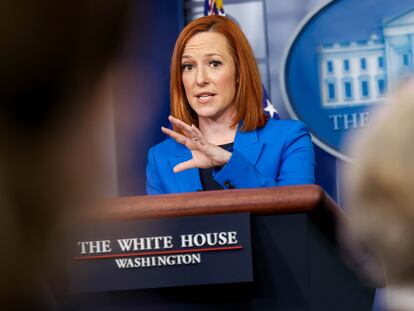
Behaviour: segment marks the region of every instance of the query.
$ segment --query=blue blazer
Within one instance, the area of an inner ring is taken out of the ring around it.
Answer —
[[[314,152],[310,136],[303,123],[299,121],[289,120],[276,120],[270,119],[263,128],[249,132],[242,132],[238,130],[236,134],[231,158],[228,163],[213,175],[217,182],[225,188],[250,188],[288,185],[309,184],[314,183]],[[169,138],[153,147],[148,151],[148,159],[146,172],[147,176],[147,185],[146,189],[148,194],[158,194],[188,192],[193,192],[202,189],[198,167],[177,173],[173,173],[173,167],[179,163],[188,160],[192,157],[190,150]]]

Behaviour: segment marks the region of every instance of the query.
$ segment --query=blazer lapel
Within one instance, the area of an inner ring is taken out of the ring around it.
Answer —
[[[235,139],[234,148],[243,154],[251,163],[255,165],[260,155],[261,151],[263,147],[263,143],[259,141],[257,131],[243,132],[237,131]]]
[[[173,173],[177,185],[181,192],[194,192],[202,189],[199,172],[198,168],[189,169],[178,173]],[[169,159],[171,170],[178,164],[185,161],[190,160],[192,156],[191,152],[185,146],[181,146],[175,156],[171,156]]]

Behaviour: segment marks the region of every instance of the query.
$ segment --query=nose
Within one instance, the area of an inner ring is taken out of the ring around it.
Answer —
[[[209,79],[207,69],[202,66],[200,66],[197,71],[196,76],[196,81],[197,85],[201,86],[205,86],[206,85],[209,83]]]

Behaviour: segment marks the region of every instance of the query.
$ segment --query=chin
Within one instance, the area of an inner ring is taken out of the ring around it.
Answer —
[[[212,117],[217,114],[217,111],[213,111],[210,107],[200,107],[196,109],[193,108],[193,109],[199,117]]]
[[[211,118],[218,117],[220,113],[218,112],[220,111],[214,111],[210,109],[198,109],[200,110],[196,111],[198,116],[201,117]]]

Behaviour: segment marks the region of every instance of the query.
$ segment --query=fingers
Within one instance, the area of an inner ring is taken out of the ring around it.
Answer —
[[[161,126],[162,131],[169,136],[178,142],[184,145],[191,150],[204,150],[205,153],[206,149],[209,145],[208,141],[207,141],[202,133],[194,124],[190,126],[184,122],[170,115],[168,118],[170,122],[180,130],[182,131],[182,134],[170,129]]]
[[[174,173],[176,173],[189,169],[197,167],[194,159],[193,159],[180,163],[173,168]]]
[[[201,131],[193,124],[191,127],[192,127],[192,130],[194,134],[198,139],[202,145],[205,145],[206,143],[205,138]]]
[[[199,130],[193,125],[189,125],[179,119],[176,118],[170,115],[169,117],[169,121],[173,124],[180,128],[185,134],[187,136],[190,138],[194,138],[203,139],[201,138],[203,137],[198,134],[199,132],[202,136],[201,132],[201,131],[196,132],[194,129],[195,129]]]
[[[175,140],[179,143],[186,145],[188,139],[187,137],[172,130],[164,127],[161,127],[162,132],[169,136]]]
[[[168,118],[171,123],[177,126],[181,129],[187,132],[192,132],[192,127],[179,119],[176,118],[170,115]]]
[[[194,124],[190,127],[192,127],[192,129],[197,135],[202,136],[204,135],[202,133]]]

